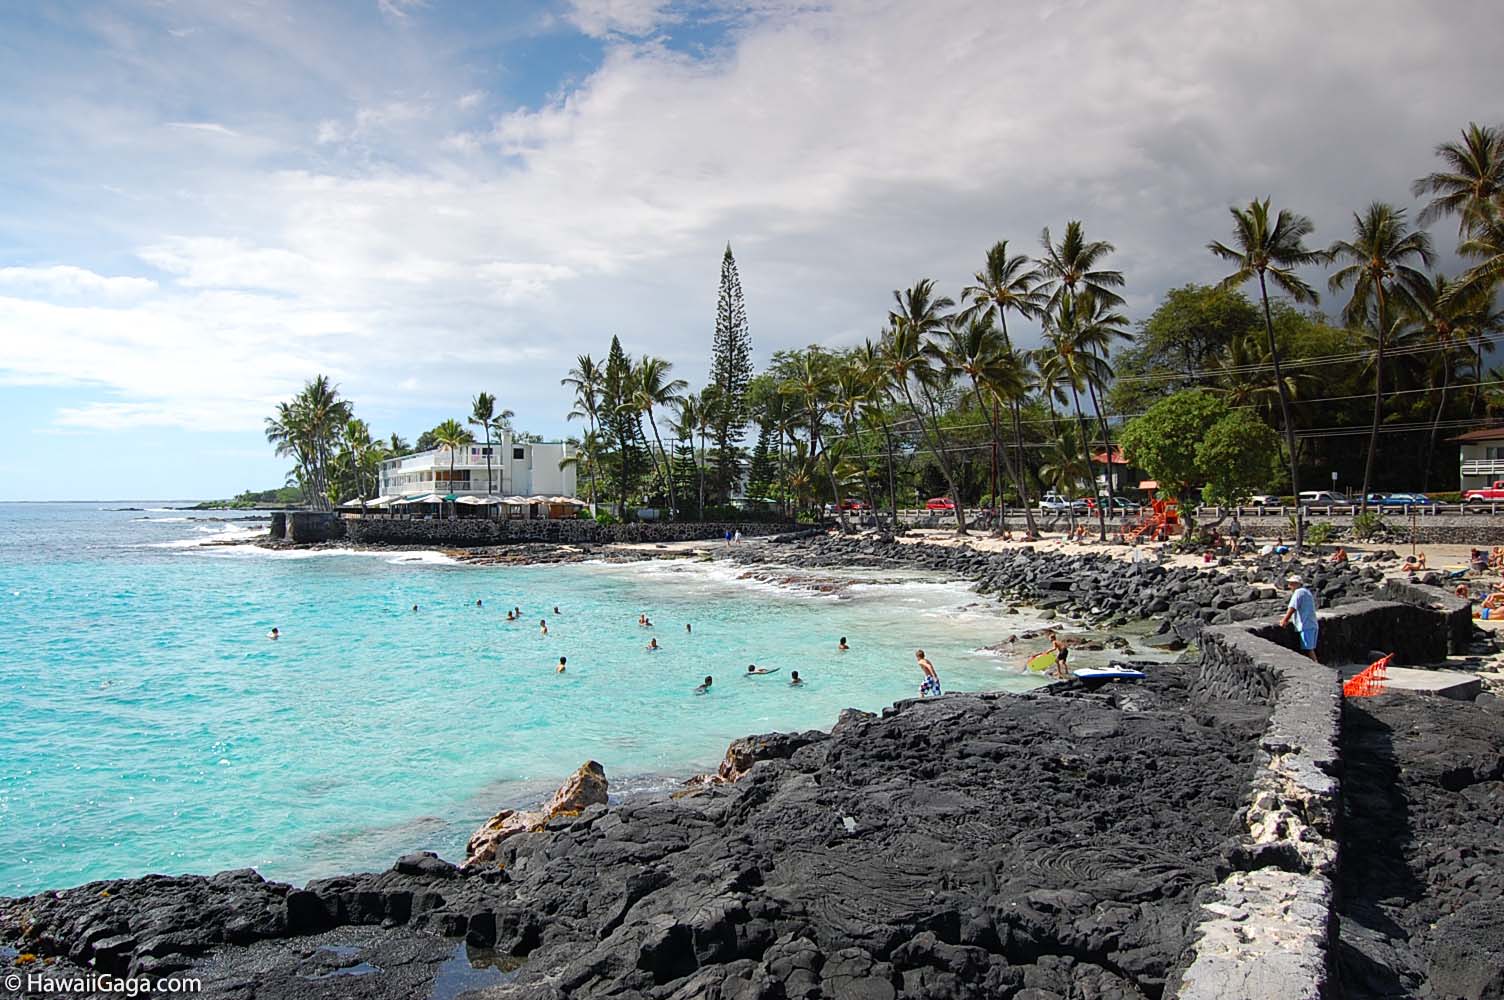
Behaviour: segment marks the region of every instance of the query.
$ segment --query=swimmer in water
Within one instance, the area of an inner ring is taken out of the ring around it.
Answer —
[[[507,613],[506,620],[509,622],[515,621],[515,617],[512,611],[509,610]]]
[[[762,668],[758,667],[754,664],[749,664],[747,670],[748,676],[759,675],[764,675],[773,672],[767,668]]]
[[[547,636],[549,631],[547,623],[545,619],[540,619],[540,635]]]
[[[704,679],[703,683],[694,689],[694,693],[701,695],[707,694],[711,688],[713,680],[712,676],[707,675]]]
[[[483,607],[483,600],[478,598],[475,603],[477,607]]]
[[[791,672],[790,686],[802,686],[803,682],[797,670]]]
[[[558,665],[555,672],[561,674],[566,672],[566,665],[567,659],[564,655],[559,658]]]
[[[644,613],[640,613],[637,624],[641,627],[646,626],[648,621],[647,617]]]
[[[514,605],[513,612],[515,618],[520,619],[521,616],[520,607],[515,607]]]
[[[419,611],[419,607],[418,604],[414,604],[411,610],[415,613]]]
[[[692,626],[689,622],[685,624],[686,634],[692,634]]]
[[[559,606],[555,605],[552,611],[557,615],[561,614]]]
[[[272,640],[277,640],[280,636],[280,632],[277,627],[273,627],[268,634],[268,638]]]
[[[838,651],[842,652],[849,651],[849,648],[846,637],[842,636],[839,641],[838,646]]]
[[[657,651],[661,648],[658,644],[656,638],[652,638],[647,646],[645,647],[646,651]]]

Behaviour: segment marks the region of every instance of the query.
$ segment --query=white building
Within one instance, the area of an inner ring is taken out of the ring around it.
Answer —
[[[1460,490],[1478,489],[1490,487],[1495,482],[1504,478],[1504,427],[1490,427],[1467,432],[1452,439],[1460,445]]]
[[[450,449],[441,448],[386,460],[381,464],[379,493],[383,496],[410,496],[434,492],[445,495],[470,496],[575,496],[577,485],[576,466],[572,463],[560,468],[560,461],[575,454],[574,446],[564,442],[534,442],[514,440],[510,433],[504,433],[488,447],[481,443],[461,446],[451,455]],[[488,450],[490,464],[488,485]]]

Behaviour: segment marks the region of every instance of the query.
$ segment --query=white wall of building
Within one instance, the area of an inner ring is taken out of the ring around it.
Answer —
[[[486,446],[480,443],[458,447],[452,456],[450,450],[443,448],[392,459],[381,464],[381,495],[408,495],[431,491],[461,495],[484,495],[489,491]],[[560,442],[517,442],[508,434],[492,442],[489,474],[490,492],[500,495],[555,495],[574,496],[577,488],[576,468],[572,465],[560,470],[559,461],[575,452],[571,445]]]

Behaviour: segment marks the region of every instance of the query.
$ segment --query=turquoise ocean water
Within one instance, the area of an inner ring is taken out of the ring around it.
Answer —
[[[615,795],[665,788],[718,762],[730,740],[753,732],[829,727],[845,706],[877,710],[917,690],[916,645],[927,649],[948,689],[1026,689],[1037,683],[1018,663],[979,648],[1041,623],[1009,614],[960,584],[917,575],[779,573],[777,582],[749,580],[730,565],[672,562],[521,567],[461,567],[435,554],[280,553],[202,544],[265,530],[231,511],[221,520],[146,503],[0,505],[0,896],[104,878],[253,866],[269,877],[292,879],[384,866],[405,850],[424,848],[460,860],[467,835],[498,807],[535,804],[586,758],[603,762]],[[780,671],[754,680],[740,676],[753,661]],[[696,697],[691,690],[706,673],[716,677],[711,695]],[[505,609],[520,605],[524,622],[506,624]],[[635,623],[643,611],[656,623],[650,631]],[[553,672],[560,655],[570,660],[566,675]],[[788,687],[793,668],[808,684]],[[834,651],[843,634],[854,650]],[[654,635],[663,651],[643,650]]]

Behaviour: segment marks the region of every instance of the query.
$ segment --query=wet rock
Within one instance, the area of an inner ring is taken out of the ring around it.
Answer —
[[[481,864],[495,860],[500,843],[517,834],[542,830],[549,821],[561,816],[570,817],[578,816],[589,805],[606,803],[608,783],[602,766],[594,761],[587,761],[559,788],[540,811],[501,810],[473,834],[467,844],[467,865]]]

